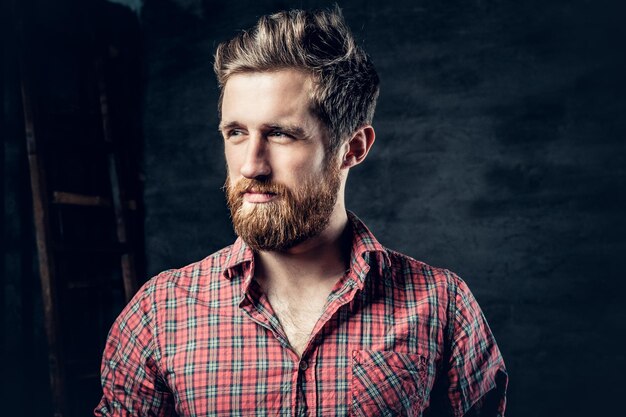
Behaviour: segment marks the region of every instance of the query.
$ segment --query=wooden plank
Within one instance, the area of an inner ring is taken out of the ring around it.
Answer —
[[[52,204],[65,205],[91,206],[94,207],[111,207],[111,200],[105,197],[75,193],[58,191],[53,191]],[[132,200],[122,202],[125,209],[133,211],[137,209],[137,202]]]
[[[48,359],[53,406],[55,411],[55,417],[62,417],[67,415],[65,376],[63,361],[63,351],[60,336],[60,327],[57,303],[54,257],[51,249],[49,220],[48,215],[46,182],[37,151],[37,143],[35,131],[35,119],[33,105],[31,99],[32,95],[29,78],[26,72],[25,58],[22,54],[20,59],[22,99],[31,185],[36,242],[38,256],[44,314],[44,324],[48,341]]]
[[[128,252],[128,244],[114,243],[110,245],[70,245],[57,243],[53,245],[54,251],[62,255],[91,254],[119,254],[120,256]]]
[[[126,191],[119,175],[120,167],[120,162],[115,152],[109,153],[109,175],[112,188],[112,198],[116,221],[116,228],[118,241],[123,245],[127,246],[128,240],[128,229],[126,208],[124,204]],[[101,59],[97,59],[95,63],[95,69],[98,85],[103,132],[105,142],[113,144],[113,137],[108,104],[108,98],[102,66],[103,64]],[[134,254],[129,251],[121,257],[121,265],[125,292],[125,296],[127,303],[138,290]]]
[[[57,204],[75,205],[86,206],[109,207],[111,206],[111,201],[105,197],[99,196],[87,195],[67,192],[55,191],[53,194],[53,198],[52,203]]]

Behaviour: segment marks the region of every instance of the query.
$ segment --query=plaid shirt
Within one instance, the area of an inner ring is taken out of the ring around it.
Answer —
[[[98,416],[420,416],[464,415],[503,416],[507,378],[503,361],[493,336],[477,303],[465,283],[450,271],[433,267],[382,247],[361,221],[349,212],[353,243],[349,270],[333,289],[301,359],[292,349],[276,315],[254,278],[254,253],[241,239],[201,261],[177,270],[166,271],[147,282],[119,316],[110,331],[102,362],[103,396],[94,413]]]

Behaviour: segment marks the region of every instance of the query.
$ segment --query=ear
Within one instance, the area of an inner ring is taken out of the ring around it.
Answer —
[[[343,146],[342,151],[343,155],[341,168],[350,168],[362,162],[366,157],[375,140],[375,132],[372,126],[366,125],[355,131],[351,139]]]

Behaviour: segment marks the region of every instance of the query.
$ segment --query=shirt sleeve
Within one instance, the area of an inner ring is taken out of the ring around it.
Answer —
[[[465,282],[455,275],[451,274],[448,316],[448,348],[444,372],[447,377],[443,385],[447,387],[447,391],[443,396],[447,398],[448,408],[455,417],[468,416],[495,417],[503,417],[506,405],[506,391],[508,379],[504,362],[494,337],[478,304]]]
[[[154,288],[153,281],[149,281],[136,295],[124,309],[114,323],[109,333],[103,355],[101,367],[101,380],[103,391],[102,399],[94,411],[96,417],[138,417],[147,416],[156,417],[173,415],[173,406],[172,395],[164,381],[158,367],[159,352],[155,336],[155,323]]]

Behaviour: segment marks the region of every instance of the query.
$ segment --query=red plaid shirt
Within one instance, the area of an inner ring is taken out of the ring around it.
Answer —
[[[98,416],[415,416],[468,415],[480,410],[480,416],[500,416],[504,414],[507,378],[503,361],[493,336],[477,303],[465,283],[450,271],[433,267],[382,247],[367,228],[349,212],[353,235],[350,269],[329,295],[324,311],[301,358],[291,349],[285,333],[265,296],[254,279],[254,252],[241,240],[201,261],[177,270],[167,270],[146,283],[120,315],[110,331],[102,362],[103,398],[94,413]]]

